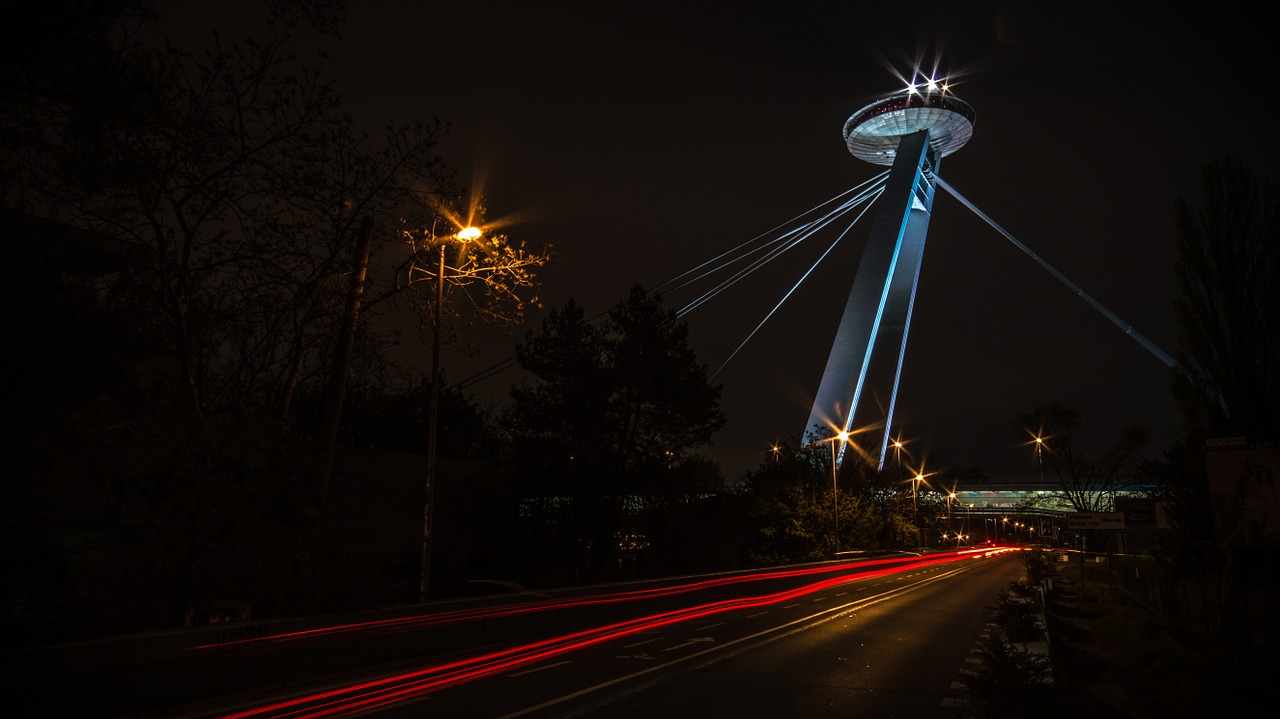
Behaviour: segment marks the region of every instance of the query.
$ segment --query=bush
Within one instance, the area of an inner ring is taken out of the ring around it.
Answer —
[[[1029,590],[1025,583],[1015,582],[1009,590],[1003,590],[999,593],[995,605],[989,608],[992,612],[994,622],[1009,640],[1015,642],[1035,642],[1044,640],[1041,622],[1042,605],[1037,591]]]
[[[1034,586],[1042,586],[1046,580],[1052,576],[1053,571],[1052,558],[1050,553],[1041,548],[1035,548],[1021,553],[1020,557],[1026,572],[1028,582]]]
[[[969,716],[975,719],[1019,719],[1039,715],[1051,700],[1051,668],[1047,655],[1030,651],[1014,642],[1001,627],[997,627],[983,640],[980,655],[984,668],[969,680],[967,685],[970,696]]]

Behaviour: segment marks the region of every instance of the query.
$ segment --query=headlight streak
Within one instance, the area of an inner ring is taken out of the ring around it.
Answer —
[[[902,565],[828,578],[801,587],[753,597],[730,599],[628,620],[523,645],[480,656],[287,700],[222,716],[221,719],[312,719],[341,717],[419,698],[438,690],[502,672],[611,640],[729,611],[754,608],[786,602],[808,594],[844,584],[968,558],[981,558],[1012,550],[1005,548],[947,552],[928,559],[910,560],[904,565],[901,558],[857,563],[859,567],[892,563]],[[661,596],[745,581],[830,572],[830,567],[808,569],[712,580],[666,589],[623,593],[627,595]],[[584,599],[550,603],[557,607],[601,603]],[[604,602],[624,600],[606,595]],[[552,607],[544,606],[523,611],[541,611]]]

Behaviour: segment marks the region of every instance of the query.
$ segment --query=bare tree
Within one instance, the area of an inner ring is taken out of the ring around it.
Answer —
[[[1115,492],[1133,488],[1133,473],[1136,468],[1137,452],[1148,443],[1149,435],[1147,429],[1135,424],[1124,428],[1120,437],[1097,457],[1090,457],[1076,446],[1076,434],[1082,425],[1080,411],[1055,403],[1048,406],[1036,407],[1031,414],[1021,416],[1017,422],[1023,430],[1032,436],[1032,443],[1038,441],[1039,461],[1052,473],[1062,499],[1069,503],[1076,511],[1087,512],[1113,511]]]
[[[1238,158],[1228,157],[1205,166],[1201,175],[1202,203],[1198,208],[1181,199],[1176,206],[1178,252],[1177,272],[1180,294],[1175,307],[1182,332],[1179,362],[1185,371],[1175,381],[1175,392],[1195,445],[1212,436],[1242,436],[1253,442],[1275,441],[1280,433],[1280,280],[1280,185],[1252,173]]]
[[[327,356],[342,325],[362,218],[373,219],[372,271],[363,289],[372,296],[403,289],[393,271],[397,261],[378,259],[381,254],[401,254],[397,240],[400,222],[425,223],[439,201],[461,194],[434,148],[448,128],[438,121],[416,126],[390,127],[376,140],[360,133],[329,82],[323,79],[323,61],[308,65],[290,54],[291,31],[275,26],[267,39],[223,44],[198,57],[170,46],[154,49],[123,35],[114,51],[117,72],[105,80],[134,101],[129,107],[58,103],[45,97],[33,99],[7,119],[37,139],[14,144],[5,158],[14,178],[7,202],[127,242],[141,259],[111,283],[111,296],[134,313],[150,344],[178,359],[190,415],[247,410],[286,421],[300,383],[323,384],[329,372]],[[363,340],[370,347],[378,335],[367,310]]]

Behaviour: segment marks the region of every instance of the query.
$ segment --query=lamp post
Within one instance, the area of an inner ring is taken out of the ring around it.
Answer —
[[[949,531],[952,527],[952,504],[957,496],[953,488],[947,495],[947,527]]]
[[[1043,467],[1042,454],[1044,447],[1044,442],[1043,438],[1037,435],[1034,439],[1036,452],[1039,468],[1039,475],[1040,483],[1043,484]]]
[[[838,464],[836,446],[837,440],[843,445],[848,440],[849,432],[841,430],[831,441],[831,459],[833,486],[833,542],[836,556],[840,552],[839,537],[839,516],[838,493]]]
[[[904,445],[899,434],[899,436],[893,440],[892,447],[894,448],[895,456],[895,462],[899,478],[901,475],[901,453],[904,447]]]
[[[419,602],[427,601],[430,571],[433,496],[437,461],[437,436],[440,370],[440,356],[442,309],[444,298],[446,241],[442,238],[438,244],[438,263],[436,279],[436,301],[434,309],[431,385],[429,396],[427,463],[420,569]],[[477,227],[467,227],[452,236],[465,243],[479,238],[482,233]]]
[[[920,539],[921,535],[918,518],[918,492],[919,484],[924,481],[924,476],[922,472],[918,471],[916,475],[912,480],[913,492],[913,522],[916,528],[917,542],[918,550],[921,545]]]

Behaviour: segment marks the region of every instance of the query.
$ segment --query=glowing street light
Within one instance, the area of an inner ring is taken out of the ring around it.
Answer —
[[[841,455],[843,451],[843,445],[849,440],[850,432],[841,430],[831,440],[831,459],[833,486],[833,541],[836,555],[840,552],[839,533],[838,484],[838,469],[836,445],[837,440],[841,445]]]
[[[1042,485],[1044,480],[1043,473],[1043,454],[1049,449],[1046,443],[1046,437],[1042,436],[1043,429],[1038,433],[1032,435],[1032,442],[1039,469],[1039,478]]]
[[[918,512],[918,490],[921,483],[927,484],[925,481],[925,475],[921,472],[917,472],[911,481],[913,490],[913,512]]]
[[[947,508],[947,526],[948,530],[952,530],[952,504],[957,497],[954,486],[948,491],[946,496]]]
[[[436,278],[436,299],[434,310],[431,386],[429,398],[427,474],[425,484],[426,499],[424,504],[422,541],[420,563],[419,601],[426,602],[428,595],[430,566],[433,496],[437,459],[437,437],[440,373],[440,356],[442,311],[445,281],[445,261],[447,238],[439,238],[438,257],[438,266]],[[483,234],[479,228],[471,226],[463,229],[451,237],[465,244],[478,238]]]
[[[895,461],[899,474],[901,474],[901,454],[905,446],[901,438],[900,433],[898,437],[894,438],[891,445],[894,450],[895,456]]]
[[[911,480],[913,492],[912,491],[913,505],[913,521],[916,527],[917,541],[919,547],[921,537],[918,518],[918,497],[919,485],[922,483],[928,484],[925,480],[926,475],[922,472],[923,466]]]

